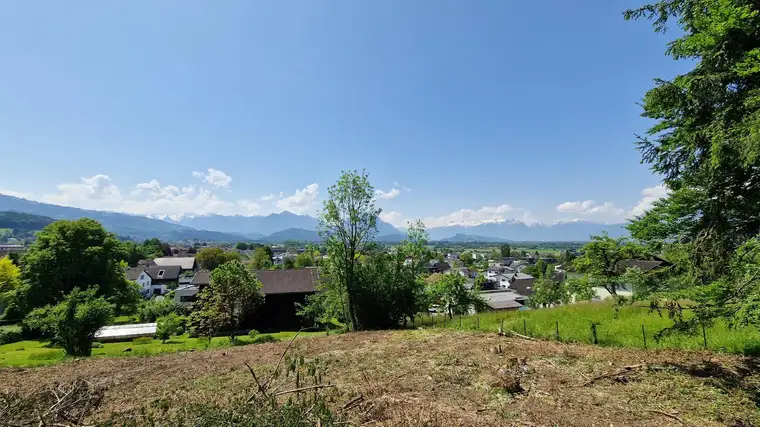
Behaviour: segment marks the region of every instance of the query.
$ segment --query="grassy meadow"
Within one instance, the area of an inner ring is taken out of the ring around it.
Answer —
[[[160,340],[144,338],[139,338],[131,341],[103,343],[101,347],[93,348],[92,357],[124,357],[147,356],[166,353],[228,347],[232,346],[228,337],[213,337],[210,343],[206,338],[192,338],[184,336],[173,337],[165,343]],[[52,348],[49,341],[29,340],[0,346],[0,366],[38,366],[54,364],[68,359],[61,348]],[[279,333],[268,334],[281,341],[292,339],[296,332],[281,332]],[[254,344],[253,338],[244,335],[239,337],[237,345],[245,345]],[[319,335],[325,336],[325,332],[301,332],[298,338]],[[126,352],[128,348],[132,350]]]
[[[460,329],[475,329],[497,331],[503,321],[504,329],[542,339],[555,340],[559,328],[559,340],[567,342],[592,343],[591,323],[596,324],[597,340],[598,344],[604,346],[644,348],[643,334],[646,334],[646,347],[650,349],[704,349],[704,338],[700,329],[696,335],[673,334],[667,335],[658,342],[654,338],[657,332],[672,325],[665,310],[661,316],[656,313],[649,313],[648,307],[632,306],[622,307],[616,317],[611,302],[591,302],[538,310],[493,312],[461,317],[455,315],[453,319],[445,319],[445,326],[443,316],[425,316],[415,322],[415,326]],[[705,329],[707,348],[714,351],[744,355],[760,355],[760,330],[750,327],[729,328],[724,322],[720,321]]]

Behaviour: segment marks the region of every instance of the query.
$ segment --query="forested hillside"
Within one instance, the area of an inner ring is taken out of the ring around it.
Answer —
[[[44,216],[15,212],[0,212],[0,242],[8,242],[11,238],[22,239],[33,237],[34,232],[38,231],[54,221],[54,219]]]

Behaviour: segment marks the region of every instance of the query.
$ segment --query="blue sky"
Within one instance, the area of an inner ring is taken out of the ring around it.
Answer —
[[[670,78],[690,67],[664,56],[665,44],[674,34],[655,34],[647,22],[624,22],[622,12],[641,1],[450,1],[446,0],[320,1],[163,1],[115,2],[4,2],[0,4],[0,146],[3,160],[0,192],[58,204],[150,215],[227,214],[264,214],[284,210],[314,214],[342,169],[366,168],[382,198],[377,199],[386,220],[400,226],[406,219],[424,218],[429,226],[513,219],[540,223],[581,218],[601,222],[620,221],[666,193],[633,149],[634,135],[648,128],[637,104],[655,77]]]

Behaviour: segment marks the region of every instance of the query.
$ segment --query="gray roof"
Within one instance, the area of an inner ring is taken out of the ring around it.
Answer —
[[[263,291],[264,295],[273,294],[304,293],[311,293],[316,292],[315,280],[317,277],[317,271],[311,267],[304,269],[276,270],[262,270],[256,271],[256,275],[263,285]]]
[[[263,291],[264,295],[271,294],[304,293],[311,293],[316,292],[315,282],[318,275],[316,270],[312,268],[304,269],[276,270],[260,270],[256,271],[256,275],[263,286]],[[196,287],[210,284],[210,273],[204,269],[196,273],[190,285]]]
[[[514,280],[510,283],[509,288],[519,295],[526,296],[530,296],[534,293],[533,286],[533,278],[531,277],[530,279]]]
[[[157,266],[180,266],[184,270],[189,270],[195,267],[195,257],[163,257],[161,258],[156,258],[153,260]]]
[[[133,267],[126,270],[126,276],[128,280],[132,281],[136,281],[138,278],[140,274],[144,272],[144,269],[139,267]]]
[[[202,286],[210,284],[210,275],[209,271],[205,270],[201,270],[196,273],[191,282],[191,285],[196,286]]]
[[[488,306],[495,310],[512,309],[518,309],[524,306],[518,300],[522,299],[522,296],[514,292],[508,291],[500,291],[496,292],[484,292],[481,294],[485,300]]]
[[[180,266],[174,265],[170,265],[168,266],[157,266],[145,268],[144,271],[154,280],[178,280],[181,269]],[[163,273],[159,278],[159,273],[163,271]]]

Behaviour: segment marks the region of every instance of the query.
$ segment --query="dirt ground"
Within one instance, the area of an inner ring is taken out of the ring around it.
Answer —
[[[729,426],[760,426],[760,371],[755,360],[706,352],[649,351],[525,340],[486,333],[418,330],[412,331],[355,333],[297,340],[290,353],[324,360],[329,366],[324,381],[336,386],[329,393],[336,410],[345,411],[354,425],[393,426]],[[102,358],[73,361],[49,367],[23,369],[13,368],[0,369],[0,392],[30,393],[82,378],[105,388],[105,394],[91,417],[100,418],[110,414],[131,411],[161,402],[170,406],[198,402],[225,404],[231,397],[252,394],[255,386],[245,361],[262,377],[272,370],[288,343],[274,343],[147,357]],[[358,402],[344,410],[346,402]]]

